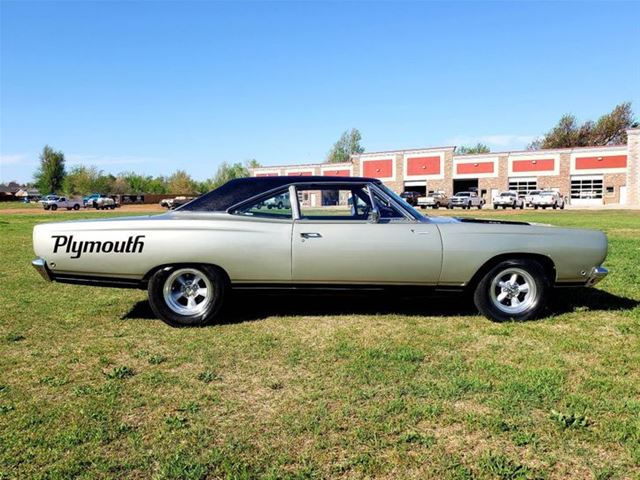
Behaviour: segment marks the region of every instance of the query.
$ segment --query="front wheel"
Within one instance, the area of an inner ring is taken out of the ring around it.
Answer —
[[[440,204],[436,203],[433,205],[433,209],[439,209],[439,205]]]
[[[563,202],[560,207],[561,210],[564,210],[565,206],[565,205]]]
[[[79,204],[74,204],[73,209],[73,210],[77,210],[75,211],[79,210],[80,207]]]
[[[52,204],[50,208],[54,211],[57,210],[58,206],[56,204]]]
[[[501,262],[484,275],[476,287],[474,294],[474,302],[479,311],[488,318],[495,321],[504,321],[513,320],[520,321],[533,319],[541,315],[545,308],[550,287],[549,279],[540,263],[534,260],[516,259]]]
[[[221,309],[227,288],[227,280],[223,273],[215,267],[204,265],[197,266],[169,267],[157,271],[151,278],[148,285],[148,294],[150,306],[155,314],[166,323],[174,327],[197,326],[202,326],[213,322]]]

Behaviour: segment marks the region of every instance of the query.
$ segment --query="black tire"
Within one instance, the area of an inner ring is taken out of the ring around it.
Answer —
[[[79,204],[74,204],[73,209],[73,210],[77,210],[75,211],[79,210],[80,207]]]
[[[507,206],[506,208],[506,205],[504,205],[502,206],[503,210],[506,210]]]
[[[473,297],[475,305],[482,314],[493,321],[523,321],[538,318],[542,315],[547,305],[547,301],[551,288],[551,283],[546,272],[538,261],[529,259],[513,259],[500,262],[484,274],[476,286]],[[527,300],[526,293],[519,293],[528,304],[522,312],[510,313],[502,310],[494,304],[491,291],[493,282],[501,277],[504,272],[509,272],[513,270],[526,272],[531,278],[535,286],[531,291],[532,298]]]
[[[197,265],[193,266],[180,266],[164,268],[156,272],[150,279],[148,285],[148,297],[151,308],[155,315],[169,325],[175,327],[196,327],[210,324],[215,321],[221,309],[229,287],[227,279],[223,272],[214,267],[206,265]],[[194,315],[182,315],[173,310],[166,302],[163,294],[165,284],[172,274],[184,268],[191,269],[206,277],[212,285],[212,289],[215,294],[204,310]]]
[[[48,210],[51,208],[47,205],[45,205],[43,206],[44,210]]]
[[[116,206],[115,204],[110,207],[113,211],[116,207]]]
[[[433,205],[433,209],[439,209],[439,205],[440,204],[436,203]]]
[[[534,205],[534,209],[538,210],[537,209],[539,208],[538,205]]]
[[[561,210],[564,210],[565,206],[564,202],[560,207]]]
[[[522,210],[524,209],[524,203],[521,203],[519,208]]]
[[[52,211],[56,211],[58,207],[56,204],[52,204],[54,205],[50,205],[52,206],[50,207]]]
[[[557,208],[557,203],[554,203],[553,208],[555,211]]]
[[[514,202],[512,206],[512,209],[515,210],[516,208],[516,203]]]
[[[496,211],[498,209],[498,205],[493,204],[495,205],[493,207]]]
[[[283,208],[283,204],[282,202],[278,202],[277,207],[277,209],[281,209]]]

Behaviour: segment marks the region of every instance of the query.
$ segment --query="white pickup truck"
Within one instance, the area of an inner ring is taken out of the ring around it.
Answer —
[[[66,197],[59,197],[47,199],[42,202],[44,210],[51,210],[55,211],[59,208],[65,208],[68,210],[79,210],[82,204],[82,200],[73,199],[69,199]]]
[[[474,191],[468,191],[464,192],[457,192],[454,196],[450,197],[447,208],[452,209],[450,208],[460,207],[464,209],[470,209],[472,206],[481,209],[485,203],[484,199],[483,199]]]

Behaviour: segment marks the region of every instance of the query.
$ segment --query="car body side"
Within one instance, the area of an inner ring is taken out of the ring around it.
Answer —
[[[232,285],[310,283],[317,282],[303,272],[342,270],[342,276],[330,278],[326,275],[316,278],[324,283],[439,285],[462,287],[470,283],[481,268],[495,259],[506,256],[537,256],[551,264],[555,283],[584,283],[590,270],[603,262],[607,252],[607,237],[599,231],[560,228],[537,225],[463,221],[436,217],[421,222],[391,223],[348,222],[354,229],[347,234],[343,222],[314,222],[246,217],[225,213],[184,212],[178,211],[155,216],[120,218],[105,220],[40,224],[35,227],[33,237],[35,253],[45,260],[56,278],[85,277],[125,279],[141,287],[152,272],[163,265],[188,264],[211,264],[224,270]],[[331,256],[327,257],[327,250],[313,251],[314,239],[302,245],[299,233],[320,225],[326,237],[319,241],[332,242]],[[104,251],[123,249],[131,237],[137,240],[135,251]],[[361,238],[352,232],[362,232]]]

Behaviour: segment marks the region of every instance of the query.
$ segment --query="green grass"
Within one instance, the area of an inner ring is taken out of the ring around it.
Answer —
[[[529,212],[516,212],[516,218],[560,225],[596,227],[608,232],[610,276],[594,290],[562,293],[554,302],[554,315],[536,322],[495,324],[479,316],[463,300],[363,297],[304,297],[240,296],[231,301],[226,323],[200,329],[173,329],[152,318],[143,291],[104,289],[45,283],[30,266],[32,225],[53,218],[40,214],[0,213],[0,478],[363,478],[640,478],[640,213],[631,211]],[[58,212],[56,219],[105,217],[119,213]],[[505,212],[457,212],[453,215],[505,216]]]

